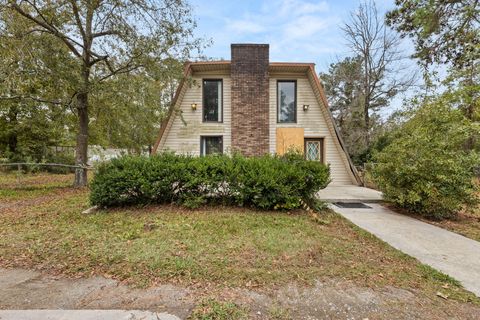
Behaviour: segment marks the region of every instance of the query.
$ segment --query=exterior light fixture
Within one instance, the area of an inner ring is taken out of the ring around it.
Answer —
[[[197,108],[197,104],[196,103],[192,103],[191,106],[192,110],[196,110]]]
[[[303,110],[306,111],[309,109],[309,105],[303,105]]]

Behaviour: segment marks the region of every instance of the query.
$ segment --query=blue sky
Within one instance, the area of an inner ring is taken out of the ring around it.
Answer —
[[[359,0],[265,0],[190,0],[198,23],[196,35],[202,37],[211,39],[214,43],[203,52],[208,57],[218,59],[230,59],[230,43],[270,43],[270,60],[286,62],[315,62],[317,72],[326,71],[330,63],[350,54],[349,49],[343,37],[341,27],[343,22],[349,19],[350,12],[358,7]],[[379,12],[383,13],[393,7],[393,0],[376,0],[376,4]],[[406,44],[405,51],[410,47]]]

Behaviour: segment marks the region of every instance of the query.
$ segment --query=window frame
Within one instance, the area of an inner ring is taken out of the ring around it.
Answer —
[[[204,143],[204,139],[209,138],[221,138],[221,153],[219,154],[224,154],[224,146],[223,135],[201,135],[200,138],[200,156],[207,156],[207,154],[205,154]]]
[[[311,161],[319,161],[317,160],[311,160],[307,159],[307,142],[312,141],[320,141],[320,162],[323,164],[325,164],[325,138],[323,137],[307,137],[305,138],[304,139],[304,156],[306,160]]]
[[[277,80],[277,90],[276,94],[277,106],[277,124],[297,123],[297,108],[298,104],[297,97],[297,81],[296,79],[292,80],[283,79],[281,80]],[[279,89],[280,83],[294,83],[294,120],[292,121],[281,121],[280,118],[280,108]]]
[[[224,105],[224,91],[223,78],[202,78],[202,122],[205,123],[223,123]],[[221,107],[220,109],[221,113],[221,117],[216,121],[209,120],[205,120],[205,105],[206,107],[205,98],[205,89],[204,82],[207,81],[219,81],[221,84]]]

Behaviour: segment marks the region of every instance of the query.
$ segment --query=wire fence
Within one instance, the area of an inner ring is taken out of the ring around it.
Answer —
[[[87,166],[73,165],[64,164],[52,163],[44,163],[24,162],[19,162],[17,163],[4,163],[0,164],[1,167],[5,167],[14,166],[21,169],[23,165],[24,166],[35,166],[33,167],[40,166],[63,167],[70,168],[80,169],[84,169],[88,170],[92,168]]]

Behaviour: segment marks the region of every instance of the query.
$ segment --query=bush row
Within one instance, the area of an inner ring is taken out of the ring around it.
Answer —
[[[301,200],[311,204],[317,192],[329,184],[329,167],[320,163],[304,160],[302,156],[297,154],[288,154],[282,157],[269,155],[248,158],[238,155],[229,156],[221,155],[198,157],[163,153],[152,157],[126,156],[109,161],[99,166],[92,182],[90,199],[92,204],[107,207],[156,203],[156,204],[177,203],[193,208],[204,204],[213,203],[253,207],[263,209],[293,209],[301,206]]]

